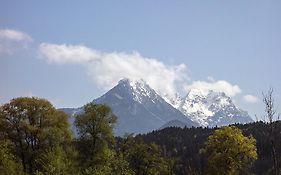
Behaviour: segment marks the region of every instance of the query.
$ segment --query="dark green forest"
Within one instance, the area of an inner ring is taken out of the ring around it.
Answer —
[[[176,174],[184,175],[185,174],[208,174],[206,169],[207,165],[207,157],[199,151],[205,146],[206,139],[218,128],[179,128],[171,127],[158,131],[154,131],[150,133],[143,135],[139,135],[135,138],[140,138],[144,140],[144,142],[148,144],[153,143],[159,145],[163,151],[163,155],[164,155],[177,161],[174,165],[173,170]],[[254,163],[252,167],[249,171],[249,174],[274,174],[273,169],[273,163],[271,150],[270,137],[269,138],[270,129],[269,124],[262,122],[256,122],[254,123],[246,124],[242,125],[238,124],[234,125],[241,129],[245,136],[252,136],[256,139],[256,143],[258,158]],[[278,161],[279,169],[281,164],[281,122],[273,122],[274,126],[274,141],[277,152]]]
[[[0,107],[0,174],[7,175],[81,175],[165,175],[210,174],[279,174],[281,162],[281,122],[257,122],[243,125],[239,124],[220,128],[179,128],[173,127],[167,128],[142,135],[129,135],[122,137],[114,137],[113,129],[117,120],[110,108],[104,105],[90,103],[84,106],[84,113],[77,115],[74,125],[78,129],[76,138],[71,130],[68,116],[63,112],[55,109],[53,105],[45,99],[20,97],[14,99]]]

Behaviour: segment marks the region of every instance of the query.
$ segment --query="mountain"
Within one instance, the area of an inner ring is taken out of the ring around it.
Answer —
[[[164,124],[172,120],[178,120],[187,123],[187,126],[198,126],[198,124],[192,121],[188,118],[184,116],[181,112],[174,108],[169,104],[159,95],[147,84],[143,81],[132,81],[128,79],[124,79],[119,81],[118,85],[110,90],[105,94],[92,102],[100,104],[105,104],[111,107],[113,111],[118,117],[118,122],[115,131],[117,135],[122,135],[126,133],[145,133],[160,128]]]
[[[168,103],[159,95],[147,84],[143,81],[132,81],[128,79],[120,80],[118,84],[106,93],[97,99],[93,100],[93,103],[100,104],[105,104],[109,106],[112,110],[114,114],[118,117],[116,126],[114,130],[116,135],[121,136],[127,133],[146,133],[158,129],[166,123],[172,120],[177,120],[185,123],[187,127],[198,126],[198,123],[192,121],[187,117]],[[62,109],[70,115],[73,121],[74,113],[81,113],[82,108],[73,109],[67,108],[69,109]]]
[[[247,112],[242,110],[235,106],[233,102],[230,97],[228,97],[225,93],[221,92],[216,92],[209,90],[191,89],[184,98],[177,97],[176,100],[168,100],[171,104],[185,115],[185,116],[190,117],[191,120],[198,123],[202,126],[208,126],[210,127],[227,125],[235,123],[246,123],[253,122],[252,118],[248,114]],[[177,103],[172,103],[175,101]]]
[[[83,113],[83,108],[81,107],[79,108],[62,108],[58,109],[60,110],[66,113],[66,115],[67,113],[69,117],[69,121],[70,123],[71,129],[76,136],[77,134],[77,132],[75,126],[74,127],[75,116],[79,114]]]
[[[159,96],[145,81],[132,81],[128,79],[124,79],[119,81],[117,85],[100,97],[92,101],[93,103],[100,104],[107,104],[118,118],[117,123],[114,129],[115,135],[122,136],[127,133],[133,133],[137,134],[150,132],[150,131],[172,126],[183,127],[201,126],[206,127],[222,126],[237,123],[248,123],[253,121],[246,111],[239,109],[225,93],[209,90],[191,89],[184,98],[176,94],[172,99],[167,95]],[[72,127],[74,131],[73,123],[75,119],[75,115],[83,112],[83,107],[78,108],[64,108],[62,110],[69,114]]]
[[[163,125],[159,128],[159,130],[170,127],[176,127],[180,128],[189,127],[189,125],[188,124],[178,120],[172,120],[168,122]]]

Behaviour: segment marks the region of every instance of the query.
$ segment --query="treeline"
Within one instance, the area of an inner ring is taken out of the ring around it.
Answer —
[[[143,135],[120,137],[114,137],[113,131],[117,118],[112,112],[110,108],[104,105],[90,103],[84,106],[84,113],[77,115],[74,124],[77,129],[77,136],[75,137],[70,129],[68,115],[54,108],[51,103],[44,99],[23,97],[14,99],[0,107],[0,175],[7,175],[122,175],[172,175],[201,174],[271,174],[275,172],[279,172],[281,143],[281,122],[267,124],[260,122],[244,125],[238,125],[219,129],[215,128],[168,128]],[[274,162],[272,158],[272,144],[276,153],[277,167],[273,166]]]
[[[129,136],[124,139],[116,139],[113,134],[113,128],[116,122],[116,117],[112,112],[110,108],[104,105],[90,104],[85,105],[83,114],[76,116],[75,124],[78,135],[75,139],[70,129],[68,115],[54,108],[51,103],[46,100],[37,98],[16,98],[5,104],[0,107],[0,174],[3,175],[100,175],[157,175],[173,174],[172,169],[172,161],[164,156],[160,147],[155,144],[146,144],[141,140]]]
[[[152,132],[144,135],[139,135],[135,137],[141,139],[148,144],[153,143],[159,145],[163,151],[164,155],[176,161],[173,167],[173,172],[178,175],[195,174],[207,174],[207,163],[208,163],[206,155],[201,152],[202,148],[204,148],[208,137],[213,134],[214,131],[219,128],[181,128],[172,127],[161,130]],[[272,149],[270,133],[271,128],[269,124],[259,121],[261,122],[257,122],[243,125],[239,124],[234,125],[242,130],[244,136],[253,136],[256,140],[257,155],[257,159],[248,173],[264,175],[265,174],[275,174],[274,169],[274,163],[272,157]],[[273,138],[276,149],[278,169],[281,170],[281,122],[279,121],[273,123],[274,129]]]

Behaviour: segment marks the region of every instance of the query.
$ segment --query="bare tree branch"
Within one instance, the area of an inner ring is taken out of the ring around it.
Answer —
[[[278,159],[276,151],[275,138],[276,138],[275,135],[274,128],[275,130],[274,123],[275,121],[279,119],[280,116],[278,115],[276,119],[276,110],[274,105],[273,88],[270,88],[266,94],[265,93],[261,93],[263,94],[263,101],[265,105],[265,113],[266,111],[265,119],[269,120],[268,121],[269,127],[269,136],[271,148],[271,153],[273,162],[274,170],[275,175],[278,175],[279,171],[278,166]]]

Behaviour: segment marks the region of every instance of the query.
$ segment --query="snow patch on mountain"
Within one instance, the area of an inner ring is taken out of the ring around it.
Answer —
[[[173,107],[177,109],[179,108],[181,104],[183,99],[182,98],[178,93],[177,93],[172,96],[168,94],[167,95],[166,93],[162,95],[162,98],[167,102],[173,106]]]
[[[226,125],[234,123],[246,123],[252,121],[251,117],[244,111],[235,106],[230,97],[226,96],[226,94],[222,92],[215,92],[211,90],[203,89],[205,90],[199,89],[190,89],[186,96],[183,98],[176,97],[178,98],[174,100],[166,97],[165,100],[170,103],[174,107],[183,113],[185,116],[190,117],[191,120],[198,123],[202,126],[217,126]],[[180,100],[177,99],[182,99]]]
[[[186,123],[188,127],[195,126],[199,126],[197,123],[193,122],[179,111],[173,107],[168,103],[158,94],[143,80],[135,81],[127,79],[123,79],[118,82],[118,84],[102,96],[92,102],[94,103],[105,104],[111,107],[111,108],[118,118],[117,123],[115,130],[116,135],[122,135],[126,133],[145,133],[154,130],[159,129],[163,125],[168,122],[172,120],[178,120]]]
[[[172,96],[165,94],[160,95],[154,90],[143,80],[138,81],[134,81],[127,79],[123,79],[118,82],[118,84],[103,95],[93,101],[93,103],[100,104],[107,104],[118,118],[117,123],[114,129],[115,135],[122,136],[126,133],[133,133],[137,134],[141,133],[145,133],[167,126],[193,127],[202,126],[221,126],[236,123],[245,123],[254,121],[250,117],[247,112],[241,110],[235,106],[230,97],[226,96],[225,93],[220,93],[209,90],[190,89],[186,96],[182,97],[178,94]],[[69,108],[61,109],[69,114],[73,130],[75,131],[73,123],[77,114],[83,113],[83,107],[79,108]]]

